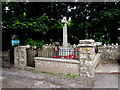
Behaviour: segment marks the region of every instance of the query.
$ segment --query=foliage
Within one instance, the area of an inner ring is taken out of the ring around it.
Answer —
[[[66,78],[72,78],[70,77],[76,78],[74,77],[79,77],[79,76],[68,73],[66,74]]]
[[[44,41],[42,40],[34,40],[30,38],[29,38],[24,42],[26,42],[25,45],[36,46],[41,48],[44,44]]]
[[[59,75],[60,74],[54,73],[49,73],[50,75],[55,76]]]
[[[95,84],[95,80],[91,80],[91,84],[94,85]]]
[[[31,30],[31,29],[36,32],[38,32],[48,30],[47,26],[44,22],[46,19],[47,21],[47,16],[40,16],[40,17],[35,19],[31,18],[26,18],[25,20],[19,19],[21,20],[18,20],[14,18],[15,20],[11,22],[11,25],[10,23],[8,27],[13,29],[14,30],[20,29],[21,30],[27,29]],[[5,23],[5,22],[4,21],[4,23]]]
[[[30,38],[33,40],[39,41],[43,40],[45,42],[43,43],[61,42],[62,44],[62,33],[63,23],[62,25],[61,20],[65,15],[67,18],[71,17],[71,21],[68,21],[68,39],[69,43],[74,44],[78,44],[79,39],[84,39],[91,38],[96,40],[97,41],[101,41],[104,43],[117,43],[119,42],[118,38],[120,34],[119,30],[118,29],[120,25],[120,2],[114,2],[110,3],[102,2],[94,3],[96,2],[78,2],[74,3],[72,2],[68,3],[64,2],[41,2],[37,3],[29,2],[2,2],[2,24],[3,36],[9,36],[13,34],[18,34],[20,38],[21,36],[22,43],[20,44],[24,44],[26,40],[27,41],[29,42],[30,41],[25,39]],[[10,8],[8,9],[10,10],[5,10],[6,7]],[[7,38],[3,43],[6,42]]]
[[[15,70],[23,70],[23,68],[15,68]]]
[[[57,28],[58,29],[62,29],[63,28],[63,24],[61,22],[57,21],[51,28],[52,29]]]

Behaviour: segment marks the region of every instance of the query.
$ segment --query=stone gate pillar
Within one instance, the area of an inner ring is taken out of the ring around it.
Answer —
[[[14,47],[14,67],[16,68],[20,68],[24,69],[27,65],[27,57],[26,50],[26,46],[16,46],[18,47]]]
[[[94,42],[96,41],[89,39],[91,40],[87,39],[89,40],[80,40],[79,43],[81,44],[78,44],[79,49],[80,53],[79,57],[80,59],[80,76],[94,77],[94,75],[95,69],[93,63],[94,65],[94,58],[96,54],[95,53],[95,46]]]

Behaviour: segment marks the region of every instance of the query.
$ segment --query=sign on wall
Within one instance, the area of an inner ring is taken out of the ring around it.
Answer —
[[[11,40],[12,46],[15,45],[19,45],[20,44],[20,40]]]

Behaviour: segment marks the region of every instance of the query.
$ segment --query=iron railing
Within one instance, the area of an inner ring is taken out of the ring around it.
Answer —
[[[77,48],[67,48],[63,49],[62,47],[62,49],[58,48],[46,48],[42,49],[38,48],[37,51],[37,56],[40,57],[53,58],[59,58],[72,59],[79,59],[79,49]]]

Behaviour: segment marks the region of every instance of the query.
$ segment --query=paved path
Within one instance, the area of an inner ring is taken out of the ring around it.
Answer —
[[[119,86],[118,81],[118,74],[96,74],[95,77],[95,87],[93,88],[118,88],[118,84]]]
[[[113,60],[101,60],[98,65],[96,69],[96,73],[97,73],[95,76],[95,84],[94,88],[118,88],[119,83],[118,85],[119,82],[118,82],[120,78],[119,72],[120,68],[120,65],[118,65],[117,61]],[[110,74],[105,74],[108,73]],[[118,74],[115,74],[116,73]]]
[[[119,64],[118,66],[118,64],[116,60],[100,60],[98,65],[96,69],[96,73],[118,73],[119,71],[118,67],[119,65],[120,66]]]

